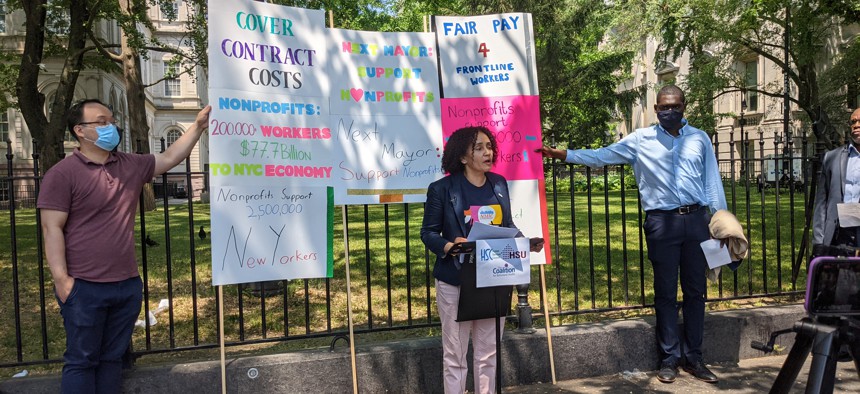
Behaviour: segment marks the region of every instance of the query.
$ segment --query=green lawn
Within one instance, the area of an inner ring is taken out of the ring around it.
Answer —
[[[555,202],[548,191],[550,229],[553,264],[546,267],[549,312],[567,312],[566,317],[553,319],[554,325],[609,317],[595,309],[642,306],[652,303],[651,270],[644,247],[635,192],[600,192],[594,194],[561,192]],[[436,322],[431,259],[418,236],[423,214],[422,204],[396,204],[386,206],[348,207],[349,247],[351,262],[352,300],[356,330],[393,328]],[[201,225],[209,232],[209,204],[194,203],[192,217],[186,204],[169,206],[166,214],[163,206],[145,215],[146,233],[160,245],[146,248],[141,271],[148,287],[146,305],[155,310],[160,299],[171,296],[173,309],[157,315],[158,323],[148,331],[135,330],[134,343],[135,351],[217,344],[217,313],[216,290],[211,286],[210,237],[201,240],[196,236]],[[346,286],[340,206],[335,216],[334,241],[335,268],[333,278],[289,281],[283,294],[262,299],[236,286],[224,286],[225,332],[228,342],[283,337],[323,336],[319,338],[233,350],[238,353],[268,348],[278,351],[327,345],[331,341],[328,331],[346,331]],[[0,218],[0,240],[6,244],[0,249],[0,364],[11,364],[17,361],[15,295],[18,291],[22,360],[59,359],[64,349],[64,335],[46,263],[40,280],[35,211],[29,208],[15,211],[17,260],[13,261],[9,211]],[[745,188],[736,188],[734,202],[730,194],[729,205],[751,234],[752,255],[735,274],[724,274],[720,284],[711,284],[707,292],[710,299],[793,291],[790,281],[791,256],[799,244],[803,228],[804,207],[798,194],[793,207],[786,193],[781,194],[778,206],[772,189],[763,196],[752,189],[747,211]],[[438,328],[423,328],[360,335],[360,342],[437,334]],[[529,301],[537,313],[540,308],[539,270],[534,268]],[[41,290],[45,295],[45,341],[42,337]],[[203,358],[217,357],[217,353],[203,351],[180,354]],[[184,356],[171,354],[163,356],[146,356],[142,360],[167,360]],[[17,288],[13,279],[13,267],[17,267]],[[171,243],[164,236],[169,227]]]
[[[623,205],[621,192],[593,192],[590,204],[586,193],[558,195],[554,212],[550,201],[550,232],[553,239],[554,264],[546,269],[553,284],[547,286],[552,309],[563,311],[639,305],[653,303],[653,292],[651,286],[652,271],[644,245],[644,236],[640,231],[640,219],[635,191],[625,192]],[[732,210],[750,234],[751,255],[734,274],[724,272],[720,283],[709,284],[708,296],[713,299],[758,294],[794,291],[790,282],[792,253],[799,247],[804,225],[804,207],[799,194],[793,208],[787,193],[781,196],[778,210],[772,191],[765,191],[765,210],[762,212],[761,195],[755,190],[751,190],[749,210],[745,209],[746,199],[745,189],[736,189],[736,208]],[[793,215],[795,231],[790,226]],[[626,221],[622,213],[622,206],[626,212]],[[560,296],[555,288],[562,289]],[[573,230],[569,223],[575,223]],[[730,209],[733,201],[729,198]]]

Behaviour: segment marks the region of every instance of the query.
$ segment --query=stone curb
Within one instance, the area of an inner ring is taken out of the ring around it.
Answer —
[[[658,362],[653,315],[649,317],[554,327],[552,333],[557,380],[565,380],[614,374],[635,368],[644,371],[656,370]],[[353,391],[348,347],[340,347],[332,353],[325,349],[300,351],[283,354],[231,359],[227,361],[227,387],[229,393],[345,393]],[[357,346],[356,364],[360,391],[366,393],[441,393],[441,338],[429,338],[371,345]],[[706,363],[729,362],[764,356],[762,352],[750,348],[751,340],[766,341],[772,331],[789,328],[806,314],[800,304],[706,313],[703,355]],[[220,367],[217,361],[154,367],[139,367],[125,373],[123,393],[220,393]],[[547,343],[545,331],[539,330],[533,334],[505,333],[503,341],[503,386],[524,385],[551,381]],[[59,376],[10,379],[0,383],[0,393],[54,393],[59,391]],[[778,344],[788,347],[793,343],[793,335],[780,336]]]

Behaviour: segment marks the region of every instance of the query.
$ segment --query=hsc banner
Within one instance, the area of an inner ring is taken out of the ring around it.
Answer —
[[[509,238],[505,239],[497,239],[477,240],[475,249],[476,261],[476,287],[480,288],[485,287],[523,284],[530,283],[530,246],[528,238]]]

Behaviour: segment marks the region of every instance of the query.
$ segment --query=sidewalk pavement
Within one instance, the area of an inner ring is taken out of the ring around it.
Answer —
[[[536,383],[550,381],[548,339],[543,329],[531,334],[506,333],[503,342],[502,370],[506,393],[569,393],[712,392],[717,391],[750,393],[767,392],[781,367],[785,357],[764,357],[763,353],[750,347],[750,341],[766,339],[772,332],[790,327],[806,315],[802,305],[791,305],[721,311],[706,314],[704,347],[705,360],[721,378],[720,384],[712,385],[699,382],[682,371],[675,384],[657,383],[654,370],[659,361],[656,354],[655,320],[653,316],[552,327],[556,376],[566,380],[556,386]],[[225,375],[228,393],[289,394],[347,393],[352,391],[351,358],[346,346],[333,349],[323,348],[267,355],[229,356]],[[363,393],[442,393],[441,337],[433,337],[357,345],[355,359],[359,389]],[[153,394],[220,393],[221,375],[220,362],[211,360],[183,364],[141,365],[124,373],[123,392]],[[0,393],[52,394],[58,392],[60,385],[59,375],[7,379],[0,382]],[[860,382],[852,364],[841,363],[839,367],[838,391],[860,393]],[[788,348],[794,343],[793,334],[778,337],[774,345]],[[794,392],[803,392],[804,382],[795,386]],[[629,381],[619,374],[625,372]]]
[[[785,355],[745,359],[737,363],[716,363],[708,366],[721,380],[715,384],[709,384],[698,380],[682,370],[674,383],[668,384],[659,382],[656,377],[656,371],[627,371],[626,378],[622,373],[606,376],[561,381],[554,385],[547,383],[523,386],[506,387],[503,391],[508,394],[536,394],[577,393],[582,394],[605,393],[758,393],[768,392],[776,378],[785,360]],[[836,369],[834,393],[860,393],[860,378],[857,370],[852,362],[839,362]],[[810,354],[790,393],[804,393],[812,358]]]

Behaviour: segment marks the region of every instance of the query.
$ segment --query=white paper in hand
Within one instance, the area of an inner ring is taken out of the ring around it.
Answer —
[[[513,238],[518,234],[519,230],[515,228],[511,228],[491,225],[479,222],[475,222],[472,226],[470,232],[467,237],[468,241],[473,241],[481,239],[496,239]]]
[[[513,238],[518,234],[519,230],[515,228],[511,228],[491,225],[476,221],[473,224],[467,238],[468,241],[475,241],[480,239],[484,240],[489,239],[494,239]],[[465,254],[461,254],[459,257],[461,265],[465,260]]]
[[[701,243],[701,246],[707,261],[709,268],[713,269],[731,263],[731,258],[727,247],[721,245],[721,241],[716,239],[710,239]]]
[[[860,203],[839,203],[837,206],[838,220],[840,227],[853,227],[860,226]]]

